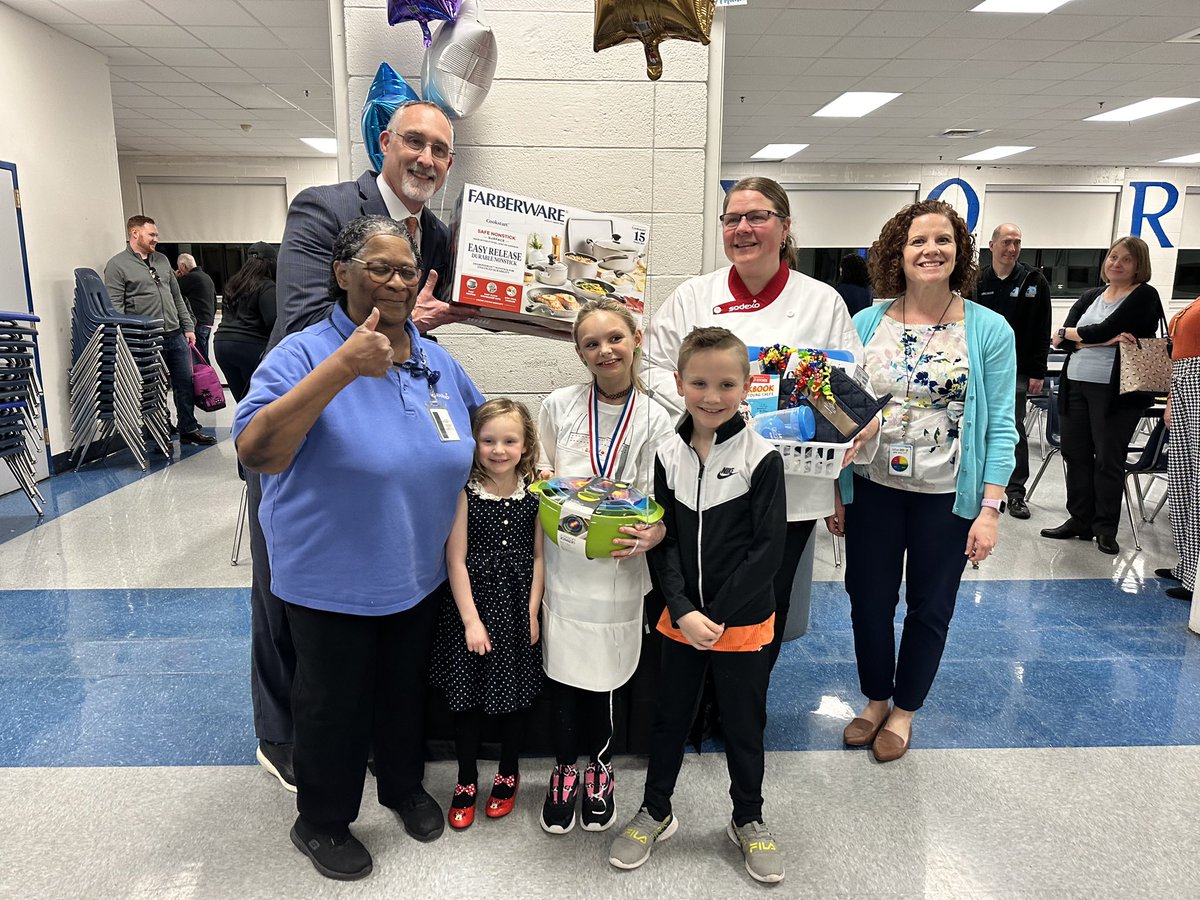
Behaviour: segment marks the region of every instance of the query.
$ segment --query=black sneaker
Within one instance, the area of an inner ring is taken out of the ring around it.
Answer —
[[[256,754],[256,758],[260,764],[267,772],[276,777],[284,788],[296,794],[297,790],[293,767],[292,744],[275,743],[260,739]]]
[[[306,855],[321,874],[331,879],[347,881],[360,879],[371,873],[373,866],[370,855],[364,845],[347,830],[343,835],[337,836],[317,833],[298,817],[290,832],[290,836],[295,846]]]
[[[614,778],[612,765],[601,762],[593,762],[588,765],[584,774],[585,795],[582,801],[581,826],[585,831],[604,831],[612,825],[615,811],[614,798]]]
[[[575,807],[578,794],[578,772],[575,765],[560,765],[555,766],[551,774],[547,793],[541,812],[540,823],[543,830],[552,834],[566,834],[574,828],[576,816]]]
[[[445,821],[442,811],[436,800],[420,786],[403,801],[396,811],[402,820],[406,832],[413,838],[423,842],[430,842],[440,837],[444,830]]]
[[[1178,582],[1182,582],[1182,579],[1178,576],[1174,574],[1174,569],[1171,567],[1166,567],[1162,568],[1156,568],[1154,571],[1154,575],[1159,578]]]
[[[179,437],[181,444],[191,444],[205,446],[210,446],[218,443],[217,439],[200,429],[186,433],[181,433]]]
[[[1011,516],[1016,519],[1025,520],[1032,516],[1024,498],[1014,497],[1008,501],[1007,506],[1008,511]]]

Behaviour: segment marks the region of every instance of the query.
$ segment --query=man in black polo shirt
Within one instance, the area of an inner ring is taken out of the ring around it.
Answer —
[[[211,362],[209,341],[215,318],[215,285],[212,278],[197,264],[192,254],[184,253],[178,256],[176,273],[180,290],[195,320],[196,347],[206,362]]]
[[[1018,434],[1015,465],[1006,491],[1009,514],[1018,519],[1029,519],[1030,513],[1025,501],[1026,483],[1029,475],[1028,444],[1025,428],[1027,395],[1042,393],[1046,373],[1051,324],[1051,300],[1049,284],[1041,272],[1019,261],[1023,233],[1015,224],[1004,223],[994,229],[989,245],[993,262],[981,272],[976,293],[976,301],[1004,316],[1015,334],[1017,357],[1016,403],[1016,423]]]

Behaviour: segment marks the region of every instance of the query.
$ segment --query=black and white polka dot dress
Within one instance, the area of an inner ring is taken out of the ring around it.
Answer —
[[[531,646],[528,607],[532,580],[535,525],[539,498],[522,487],[510,498],[493,497],[473,483],[467,487],[468,511],[468,545],[466,561],[474,602],[491,641],[492,651],[482,656],[467,650],[464,625],[448,587],[440,610],[431,670],[432,683],[445,691],[451,711],[460,711],[481,707],[488,715],[498,715],[529,707],[541,690],[543,675],[540,642]]]

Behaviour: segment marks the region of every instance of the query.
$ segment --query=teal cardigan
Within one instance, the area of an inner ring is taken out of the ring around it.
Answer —
[[[964,300],[969,371],[961,431],[959,462],[953,513],[972,520],[979,515],[985,484],[1007,486],[1014,466],[1017,435],[1014,416],[1016,381],[1016,357],[1014,332],[1002,316],[975,302]],[[852,318],[864,346],[869,343],[891,302],[884,302],[861,311]],[[849,467],[840,476],[842,502],[849,503],[854,497]]]

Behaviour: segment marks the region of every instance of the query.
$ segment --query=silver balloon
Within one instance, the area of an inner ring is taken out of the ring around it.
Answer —
[[[422,92],[424,99],[437,103],[453,119],[463,118],[472,114],[482,105],[491,87],[498,59],[496,40],[491,28],[482,19],[482,12],[476,0],[462,0],[457,20],[442,24],[425,53],[422,71]]]

